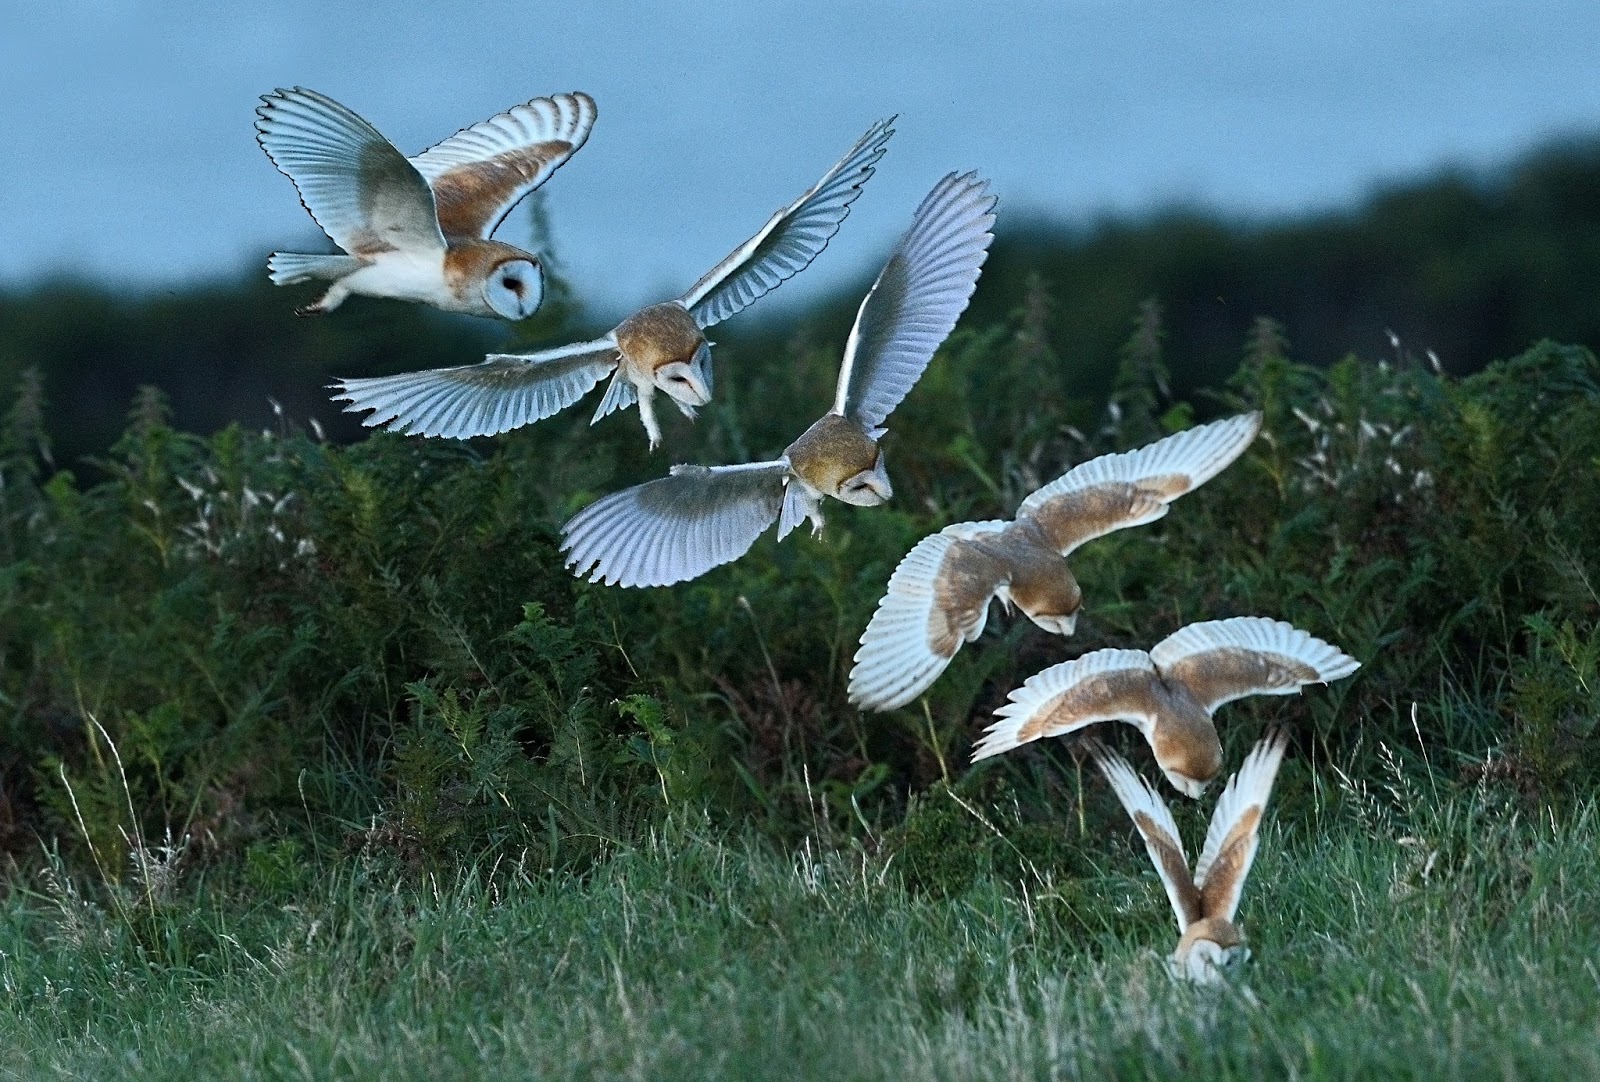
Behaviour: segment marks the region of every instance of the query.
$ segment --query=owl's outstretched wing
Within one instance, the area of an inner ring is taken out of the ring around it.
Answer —
[[[493,435],[538,421],[577,401],[618,366],[618,355],[614,340],[609,337],[521,355],[492,355],[478,364],[377,377],[342,380],[332,385],[338,391],[333,400],[347,402],[346,412],[374,411],[361,422],[368,427],[388,425],[391,430],[418,435],[454,438]]]
[[[969,303],[991,240],[996,198],[987,192],[988,182],[971,173],[945,176],[928,194],[861,305],[846,345],[832,412],[857,420],[871,435],[879,433],[884,421],[912,388]]]
[[[348,108],[318,92],[298,87],[264,95],[256,111],[257,140],[277,168],[294,182],[304,207],[333,241],[352,255],[366,256],[394,250],[442,251],[446,246],[438,224],[433,193],[419,171],[377,130]]]
[[[591,96],[578,92],[536,98],[459,132],[409,160],[432,187],[440,227],[446,236],[488,238],[512,209],[582,147],[598,114]]]
[[[1217,917],[1231,922],[1236,914],[1243,887],[1258,847],[1259,825],[1287,745],[1287,735],[1280,730],[1255,746],[1219,797],[1195,871],[1194,881],[1199,891],[1200,917]]]
[[[1131,451],[1101,456],[1079,465],[1027,497],[1018,509],[1017,519],[1030,519],[1041,528],[1049,544],[1065,555],[1083,543],[1119,529],[1146,524],[1164,516],[1170,503],[1216,475],[1243,453],[1260,429],[1261,413],[1252,412],[1193,428]]]
[[[893,130],[893,118],[875,123],[815,186],[790,205],[776,212],[760,230],[726,257],[679,299],[702,328],[707,328],[739,312],[808,266],[832,239],[883,154]]]
[[[1152,786],[1135,772],[1127,761],[1097,740],[1083,741],[1096,763],[1137,828],[1164,887],[1175,916],[1180,934],[1203,916],[1200,895],[1191,876],[1177,828],[1169,808]]]
[[[574,516],[563,528],[563,549],[574,575],[594,581],[624,586],[661,586],[691,579],[743,555],[779,516],[790,471],[787,460],[708,468],[695,465],[675,466],[669,476],[608,495]]]
[[[995,719],[972,754],[975,762],[1043,737],[1062,736],[1099,722],[1120,720],[1132,723],[1148,736],[1157,716],[1156,669],[1143,651],[1104,649],[1047,668],[1027,680],[1023,686],[1010,692],[1009,701],[995,713]]]
[[[1149,654],[1165,681],[1184,684],[1210,712],[1228,701],[1251,695],[1283,695],[1297,693],[1304,684],[1331,681],[1353,673],[1360,665],[1335,647],[1283,621],[1257,617],[1240,617],[1190,624],[1157,644]]]
[[[991,600],[1008,569],[992,555],[962,541],[978,532],[995,532],[1005,528],[1006,522],[962,523],[922,539],[901,561],[891,576],[886,591],[862,637],[849,680],[849,701],[867,710],[887,711],[909,703],[934,683],[964,642],[974,641],[984,629]]]

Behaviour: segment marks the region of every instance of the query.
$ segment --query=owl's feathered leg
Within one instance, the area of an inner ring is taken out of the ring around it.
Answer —
[[[813,536],[819,535],[823,527],[821,508],[821,495],[798,477],[791,477],[786,486],[780,513],[777,537],[780,541],[803,521],[810,520],[813,530]]]
[[[655,390],[653,385],[647,384],[638,388],[638,404],[640,417],[649,438],[649,450],[653,452],[659,447],[662,439],[661,431],[655,413],[653,405]]]
[[[299,316],[311,316],[323,314],[330,312],[339,306],[352,290],[341,281],[336,281],[319,300],[311,304],[296,309],[295,314]]]
[[[813,504],[807,511],[807,517],[811,523],[813,537],[820,537],[824,527],[824,521],[821,509],[821,500]]]

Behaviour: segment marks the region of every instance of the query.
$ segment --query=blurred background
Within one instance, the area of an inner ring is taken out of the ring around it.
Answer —
[[[28,367],[41,372],[55,459],[67,465],[115,440],[139,384],[163,388],[182,428],[273,424],[273,403],[348,440],[361,430],[324,397],[329,378],[473,361],[488,349],[601,329],[636,304],[677,294],[819,176],[874,118],[899,113],[898,136],[843,230],[810,270],[719,331],[720,364],[753,363],[777,342],[841,342],[860,292],[926,188],[948,169],[983,169],[1001,196],[1000,236],[972,312],[978,326],[1027,314],[1059,360],[1063,385],[1075,393],[1102,394],[1143,301],[1161,304],[1175,391],[1213,384],[1231,372],[1254,317],[1275,317],[1304,361],[1390,354],[1392,337],[1462,373],[1544,338],[1600,343],[1600,83],[1593,61],[1600,6],[1579,0],[1462,4],[1426,2],[1144,2],[728,4],[481,2],[464,9],[409,0],[373,5],[288,0],[269,6],[105,1],[10,7],[0,39],[0,221],[0,386],[8,397]],[[550,253],[567,289],[528,325],[514,327],[356,297],[327,319],[294,319],[316,287],[271,288],[262,263],[269,249],[322,250],[329,246],[252,138],[257,95],[295,83],[320,89],[356,109],[409,154],[531,96],[582,88],[601,110],[590,142],[499,235]]]

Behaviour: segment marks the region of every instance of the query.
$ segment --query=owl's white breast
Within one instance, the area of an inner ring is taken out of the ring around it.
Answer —
[[[447,310],[469,311],[448,287],[444,275],[444,253],[392,251],[370,257],[371,263],[345,278],[344,282],[353,293],[423,303]]]

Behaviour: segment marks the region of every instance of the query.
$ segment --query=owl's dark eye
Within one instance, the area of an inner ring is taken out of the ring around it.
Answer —
[[[522,288],[520,282],[516,279],[509,277],[503,277],[502,282],[503,287],[520,294]]]

